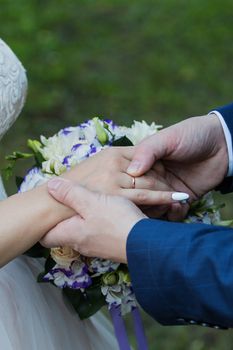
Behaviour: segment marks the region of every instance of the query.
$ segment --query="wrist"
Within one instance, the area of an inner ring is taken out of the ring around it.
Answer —
[[[74,215],[74,211],[70,208],[62,204],[54,199],[48,192],[47,188],[47,184],[46,184],[39,187],[34,190],[33,196],[37,198],[37,206],[38,204],[37,212],[38,218],[41,223],[41,235],[40,239],[53,227],[62,221],[68,219]],[[38,190],[37,194],[34,193]]]
[[[218,119],[222,129],[224,136],[225,142],[227,149],[228,162],[227,175],[225,176],[232,176],[233,172],[233,160],[232,143],[232,139],[231,134],[225,120],[219,111],[213,111],[209,113],[209,116],[216,116]]]
[[[124,238],[122,242],[122,246],[121,253],[122,251],[121,258],[121,262],[127,264],[127,244],[128,238],[130,234],[130,233],[133,229],[140,221],[144,219],[148,219],[148,217],[142,213],[140,213],[137,217],[130,220],[127,226],[126,232],[127,232],[124,236]]]
[[[223,170],[223,178],[222,180],[226,177],[229,171],[229,159],[230,155],[229,152],[233,153],[232,152],[232,146],[230,150],[227,142],[227,138],[226,131],[223,118],[219,115],[214,112],[213,113],[211,112],[208,116],[209,121],[210,123],[211,133],[210,137],[213,138],[214,145],[217,150],[216,153],[216,157],[217,161],[222,160],[219,164]]]

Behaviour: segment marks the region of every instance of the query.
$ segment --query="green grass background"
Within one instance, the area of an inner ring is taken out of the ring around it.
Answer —
[[[2,0],[0,8],[0,36],[12,47],[27,69],[29,84],[27,103],[19,119],[1,142],[0,162],[4,165],[4,155],[16,149],[25,150],[25,141],[29,138],[35,138],[41,134],[50,135],[66,125],[73,125],[96,115],[103,115],[123,124],[130,125],[134,119],[144,119],[149,122],[154,121],[165,126],[193,115],[201,115],[220,105],[228,103],[232,100],[233,84],[233,2],[229,0],[153,0],[132,1],[128,0],[43,0]],[[198,327],[162,327],[144,314],[144,320],[151,350],[226,350],[233,349],[233,331],[215,331]],[[223,216],[230,217],[232,210],[232,196],[217,197],[228,204]],[[6,184],[10,194],[16,190],[12,180]],[[20,165],[18,171],[23,172]]]

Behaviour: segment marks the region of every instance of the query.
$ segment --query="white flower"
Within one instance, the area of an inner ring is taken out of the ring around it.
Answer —
[[[110,309],[112,305],[117,306],[115,307],[120,306],[121,308],[121,314],[124,315],[130,312],[135,306],[136,308],[136,301],[135,296],[132,291],[131,287],[128,286],[124,284],[118,285],[120,284],[115,284],[117,285],[109,286],[102,286],[101,289],[102,293],[105,297],[105,299]]]
[[[105,297],[106,302],[110,305],[109,306],[113,305],[117,306],[121,304],[122,294],[122,290],[121,286],[117,284],[118,285],[108,286],[101,286],[101,289],[102,293]]]
[[[94,120],[90,120],[85,123],[81,124],[80,129],[80,134],[82,139],[86,140],[87,144],[89,144],[89,145],[98,141],[97,138],[95,125],[93,121]]]
[[[25,192],[30,190],[40,185],[41,185],[47,181],[51,178],[51,176],[44,174],[39,168],[35,167],[28,172],[23,181],[19,189],[19,192]]]
[[[120,264],[109,260],[100,259],[98,258],[94,258],[91,262],[89,268],[95,273],[94,276],[98,276],[107,272],[114,271],[118,268]]]
[[[124,127],[120,127],[120,128],[122,132],[133,144],[134,145],[136,145],[141,142],[145,138],[154,134],[163,126],[159,125],[156,125],[154,122],[150,125],[143,121],[142,122],[134,121],[134,123],[130,128]]]
[[[136,299],[134,294],[130,286],[123,285],[121,304],[121,313],[123,316],[132,311],[132,309],[136,307]]]
[[[45,160],[48,160],[52,158],[56,155],[58,157],[63,157],[69,154],[70,154],[72,148],[74,144],[86,142],[87,143],[86,141],[81,140],[81,135],[80,128],[78,127],[68,128],[62,130],[57,134],[51,137],[47,138],[43,136],[41,136],[41,143],[42,143],[44,147],[42,148],[41,152]]]
[[[49,160],[43,162],[42,164],[42,168],[43,172],[47,173],[48,174],[55,174],[59,176],[60,175],[64,172],[66,171],[66,166],[61,162],[63,162],[63,158],[54,157],[53,159],[49,159]]]

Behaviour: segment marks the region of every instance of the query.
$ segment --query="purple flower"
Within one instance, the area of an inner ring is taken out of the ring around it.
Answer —
[[[69,160],[72,156],[73,155],[69,155],[67,156],[63,159],[62,164],[66,166],[69,166]]]
[[[89,287],[92,283],[92,280],[88,273],[88,268],[85,263],[78,261],[76,261],[71,264],[69,268],[63,268],[65,267],[59,265],[55,265],[55,267],[49,271],[50,272],[43,277],[44,281],[50,281],[54,283],[57,287],[63,288],[67,287],[73,289],[85,289]]]
[[[117,126],[116,123],[112,122],[114,121],[110,119],[104,119],[103,121],[107,124],[111,126],[113,129]]]
[[[69,128],[65,128],[61,130],[61,134],[65,135],[65,136],[71,133],[72,132]]]
[[[79,147],[83,145],[82,143],[77,143],[79,144],[75,144],[72,148],[71,150],[72,152],[76,151]]]
[[[83,129],[89,126],[90,124],[90,120],[89,120],[85,121],[85,122],[80,124],[80,128]]]
[[[91,144],[90,147],[90,154],[89,152],[90,155],[96,153],[97,152],[97,148],[93,145],[95,144]]]
[[[119,263],[111,262],[113,261],[97,258],[95,258],[91,261],[90,268],[95,274],[95,276],[96,276],[109,272],[117,270],[120,264]]]

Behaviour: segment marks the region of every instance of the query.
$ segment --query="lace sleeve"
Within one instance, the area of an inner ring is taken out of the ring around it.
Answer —
[[[16,119],[21,111],[25,101],[27,88],[27,80],[25,70],[22,65],[18,59],[9,47],[0,39],[0,140]],[[0,175],[0,200],[6,198],[6,194]]]
[[[0,39],[0,140],[16,119],[21,111],[25,101],[27,88],[27,80],[25,70],[22,65],[18,59],[9,47]]]
[[[0,201],[6,198],[7,197],[2,181],[0,176],[0,178]]]

